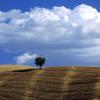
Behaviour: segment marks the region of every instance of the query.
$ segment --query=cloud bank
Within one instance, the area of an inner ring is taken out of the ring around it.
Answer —
[[[36,54],[32,54],[28,52],[25,53],[20,55],[16,57],[17,63],[18,64],[26,64],[32,60],[32,61],[37,57],[39,56]]]
[[[100,51],[100,12],[98,11],[94,8],[90,6],[83,4],[82,4],[72,9],[70,9],[63,6],[59,7],[53,7],[52,9],[42,8],[38,8],[40,7],[33,8],[29,11],[23,12],[21,10],[17,10],[15,9],[5,12],[0,11],[0,49],[6,50],[9,51],[15,51],[13,52],[20,51],[26,51],[39,50],[43,50],[59,51],[61,54],[62,52],[64,53],[68,52],[74,55],[75,56],[96,56],[94,57],[100,56],[99,49]],[[25,56],[29,57],[30,60],[32,58],[27,53],[23,56]],[[22,60],[21,62],[18,60],[17,62],[23,63],[25,62]],[[22,58],[27,61],[27,59],[22,57]],[[96,52],[96,53],[94,52],[95,50]],[[20,58],[19,56],[18,59]]]

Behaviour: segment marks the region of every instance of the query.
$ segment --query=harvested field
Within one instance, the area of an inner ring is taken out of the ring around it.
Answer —
[[[92,67],[53,67],[51,68],[45,68],[41,70],[37,69],[29,68],[19,70],[21,69],[6,70],[0,71],[0,100],[100,100],[100,68]]]

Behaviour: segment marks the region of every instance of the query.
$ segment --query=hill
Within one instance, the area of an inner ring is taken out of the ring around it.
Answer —
[[[30,66],[26,66],[18,65],[12,65],[8,64],[10,65],[0,65],[0,72],[10,71],[19,70],[32,69],[34,69]]]
[[[17,69],[10,70],[10,68],[4,71],[3,69],[3,72],[1,67],[0,66],[1,71],[0,72],[0,100],[100,100],[100,68],[92,67],[69,67],[57,67],[45,68],[41,70],[28,67],[25,70],[24,68],[20,69],[20,65]]]

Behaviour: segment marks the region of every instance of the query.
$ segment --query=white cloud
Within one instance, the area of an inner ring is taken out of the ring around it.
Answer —
[[[17,64],[25,64],[32,60],[33,60],[37,57],[39,56],[36,54],[32,54],[28,52],[25,53],[16,57]]]
[[[63,6],[61,7],[53,7],[52,9],[42,8],[34,8],[29,11],[25,12],[21,12],[21,10],[16,10],[16,9],[8,11],[9,12],[0,12],[0,49],[11,50],[15,51],[15,52],[19,50],[26,51],[31,51],[34,49],[49,49],[53,50],[58,49],[64,49],[68,50],[69,49],[71,51],[75,49],[78,51],[78,49],[82,50],[83,48],[88,50],[91,51],[91,47],[94,48],[98,46],[97,50],[99,47],[99,43],[96,41],[100,39],[100,12],[98,11],[94,8],[90,6],[82,4],[78,6],[73,9],[70,9]],[[23,63],[27,61],[27,59],[23,59],[23,55],[22,58],[20,56],[19,58],[24,60],[21,61],[21,63]],[[28,56],[25,58],[31,59],[33,59],[28,55],[31,55],[26,53],[24,56]]]

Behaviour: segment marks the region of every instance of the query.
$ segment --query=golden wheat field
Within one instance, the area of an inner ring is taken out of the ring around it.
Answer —
[[[13,66],[8,65],[10,66],[4,65],[6,66],[0,65],[3,67],[0,67],[0,100],[100,100],[100,68],[92,67],[78,67],[72,66],[74,67],[69,66],[65,67],[52,67],[41,69],[41,70],[30,67],[19,66],[11,65]]]

